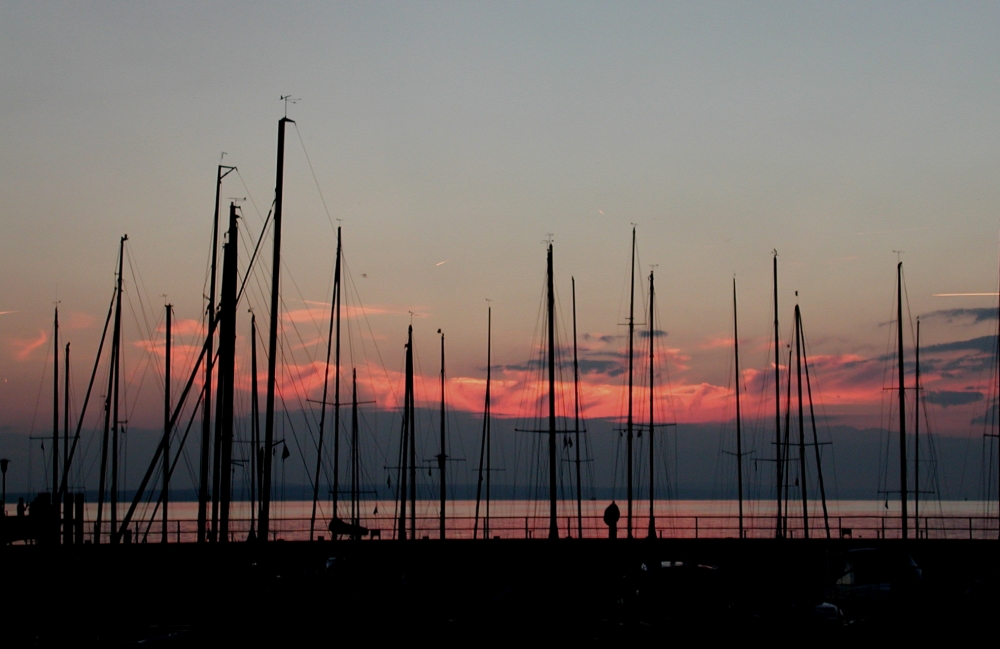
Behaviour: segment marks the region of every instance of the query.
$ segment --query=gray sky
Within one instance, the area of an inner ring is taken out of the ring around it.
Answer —
[[[878,409],[895,285],[895,250],[902,250],[912,314],[993,305],[996,298],[934,298],[933,293],[997,290],[1000,55],[1000,6],[995,3],[230,3],[5,3],[0,10],[0,219],[0,275],[0,323],[3,425],[23,425],[46,407],[35,408],[45,348],[29,349],[50,328],[52,302],[60,298],[78,364],[74,379],[81,394],[111,292],[118,237],[127,232],[154,321],[166,293],[181,319],[197,319],[202,306],[215,174],[221,151],[242,174],[226,180],[222,198],[249,196],[265,214],[273,194],[275,130],[283,93],[302,99],[288,109],[300,130],[289,132],[285,217],[288,310],[329,299],[336,219],[344,219],[346,256],[389,371],[399,370],[408,312],[413,309],[424,373],[436,371],[434,330],[448,334],[451,377],[483,378],[486,298],[493,299],[497,362],[522,365],[528,357],[543,283],[545,237],[554,233],[560,304],[569,316],[569,275],[576,276],[581,330],[596,336],[622,333],[631,222],[638,224],[642,276],[656,263],[659,316],[678,364],[669,370],[676,386],[729,388],[732,278],[739,279],[746,368],[766,369],[772,248],[780,251],[782,319],[787,326],[798,289],[814,354],[829,355],[828,380],[859,408]],[[932,318],[924,329],[929,344],[989,335],[996,322]],[[979,367],[926,378],[940,392],[982,388]],[[255,240],[262,223],[251,201],[244,202],[246,242]],[[869,360],[864,381],[842,367],[854,356]],[[306,342],[321,339],[322,321],[303,326]],[[684,410],[690,420],[713,419],[721,410]],[[260,314],[267,306],[260,291],[247,299]],[[130,340],[143,338],[143,326],[128,324]]]

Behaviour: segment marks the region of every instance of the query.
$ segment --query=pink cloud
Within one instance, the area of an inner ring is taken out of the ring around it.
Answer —
[[[17,361],[21,362],[27,360],[34,351],[45,345],[48,340],[47,332],[40,330],[38,337],[30,339],[25,339],[15,338],[10,340],[10,344],[14,349],[14,356]]]

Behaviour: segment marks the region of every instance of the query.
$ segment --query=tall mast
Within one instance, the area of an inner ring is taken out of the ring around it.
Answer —
[[[402,424],[400,442],[399,487],[399,496],[400,500],[398,528],[400,540],[405,540],[407,536],[406,528],[408,468],[408,448],[410,424],[409,420],[410,412],[410,396],[413,385],[412,338],[412,323],[408,328],[408,336],[405,348],[405,381]]]
[[[351,523],[357,528],[360,522],[359,515],[360,506],[359,499],[359,456],[358,423],[358,409],[356,368],[352,368],[352,408],[351,431]]]
[[[741,411],[740,392],[740,367],[739,363],[737,294],[735,277],[733,285],[734,329],[734,349],[736,412],[736,435],[737,449],[736,453],[737,465],[738,494],[739,510],[739,538],[744,538],[743,499],[743,481]]]
[[[209,496],[211,441],[212,402],[211,395],[212,373],[214,362],[214,339],[210,338],[207,344],[202,419],[202,438],[201,443],[197,535],[197,542],[207,541],[207,507]],[[219,164],[217,168],[217,179],[214,208],[209,289],[207,309],[208,331],[213,332],[213,324],[215,317],[216,276],[219,227],[220,196],[222,180],[236,168]]]
[[[919,526],[919,496],[920,492],[919,488],[920,484],[919,479],[920,475],[919,454],[919,430],[920,408],[920,321],[917,317],[916,324],[915,361],[915,426],[914,430],[915,444],[914,479],[914,511],[915,535],[918,539],[920,535]]]
[[[410,464],[409,468],[410,506],[410,519],[411,539],[417,539],[416,522],[416,484],[417,466],[415,439],[415,399],[412,330],[411,324],[410,349],[408,372],[409,398],[408,404],[409,414],[407,420],[409,427],[408,433]]]
[[[491,350],[491,306],[488,310],[488,343],[487,366],[487,378],[485,402],[485,430],[486,452],[486,507],[484,525],[484,538],[488,540],[490,533],[490,525],[491,481],[490,483],[492,469],[491,460]]]
[[[118,298],[116,306],[114,336],[115,349],[113,375],[112,402],[112,438],[111,455],[112,459],[110,505],[111,543],[115,544],[119,541],[117,524],[118,486],[118,469],[119,429],[120,425],[119,414],[119,393],[121,365],[121,326],[123,267],[123,250],[127,235],[121,239],[121,253],[118,280]]]
[[[813,434],[813,442],[814,454],[817,467],[817,478],[820,491],[825,530],[827,539],[831,538],[829,519],[822,468],[814,407],[812,395],[807,354],[804,344],[805,336],[800,315],[799,335],[803,343],[802,355],[809,403],[810,415]]]
[[[549,411],[548,417],[549,431],[548,439],[549,473],[549,539],[558,539],[556,503],[556,421],[555,398],[555,343],[554,310],[553,248],[551,241],[548,246],[547,263],[547,315],[548,337],[548,371],[549,393],[548,397]]]
[[[327,404],[330,362],[334,330],[337,332],[337,365],[335,369],[337,376],[337,391],[339,395],[339,369],[340,295],[341,253],[341,227],[337,228],[337,253],[335,265],[333,293],[331,303],[331,312],[321,405],[321,412],[317,450],[317,458],[314,481],[314,488],[310,526],[310,540],[313,539],[321,473],[323,444]],[[334,522],[337,515],[337,480],[339,476],[335,468],[334,484],[332,489],[334,506],[333,516]],[[335,450],[339,450],[339,444],[335,442]],[[335,434],[335,440],[339,439],[338,430]],[[338,398],[337,408],[339,416],[339,397]],[[335,458],[335,467],[338,463],[339,458]]]
[[[70,379],[70,344],[68,341],[65,346],[64,367],[64,403],[63,410],[64,414],[63,433],[63,456],[62,471],[66,474],[69,463],[69,451],[70,401],[69,393]],[[60,484],[60,494],[63,488]]]
[[[489,502],[489,453],[488,449],[489,443],[490,394],[491,372],[490,368],[491,360],[491,307],[488,307],[488,340],[486,388],[484,410],[484,417],[476,496],[476,505],[474,521],[474,539],[477,538],[479,520],[480,506],[484,476],[484,455],[486,459],[487,503],[483,531],[485,540],[489,538],[488,522]]]
[[[582,525],[582,492],[580,446],[580,423],[579,384],[579,370],[577,336],[576,302],[575,289],[575,277],[571,277],[573,318],[573,361],[574,383],[574,414],[575,450],[577,506],[578,538],[583,538]]]
[[[799,305],[795,306],[795,332],[798,403],[800,481],[800,492],[802,504],[803,527],[804,537],[809,539],[808,505],[806,475],[806,464],[803,403],[802,382],[802,367],[801,358],[802,348],[801,321]]]
[[[775,398],[775,442],[776,464],[776,519],[775,538],[783,537],[781,524],[782,482],[783,472],[782,463],[783,457],[781,443],[780,376],[780,347],[778,297],[778,276],[777,253],[775,249],[773,257],[774,340]]]
[[[169,438],[171,431],[170,421],[171,417],[171,376],[172,334],[172,305],[168,304],[165,307],[165,362],[164,385],[164,417],[162,485],[162,513],[161,542],[166,544],[168,537],[168,515],[169,493],[170,464],[169,457]]]
[[[627,538],[632,539],[633,513],[633,392],[634,310],[636,230],[633,226],[630,279],[630,293],[628,327],[628,375],[627,418]]]
[[[439,539],[445,539],[446,512],[446,424],[445,401],[445,337],[439,328],[438,332],[441,336],[441,359],[440,382],[441,391],[440,414],[440,451],[437,458],[440,477],[440,504],[439,527]]]
[[[902,314],[902,262],[898,262],[897,269],[897,292],[898,296],[897,305],[898,370],[899,386],[898,391],[900,427],[900,484],[901,506],[902,537],[905,541],[908,537],[908,509],[906,441],[905,414],[905,388],[904,381],[905,375]]]
[[[59,347],[58,334],[59,330],[58,311],[58,306],[55,306],[53,348],[54,352],[53,371],[53,433],[52,456],[52,495],[53,503],[57,503],[58,484],[59,450]]]
[[[277,351],[277,330],[279,322],[280,256],[282,210],[285,125],[293,120],[283,117],[278,123],[278,133],[276,175],[275,201],[273,213],[273,245],[270,314],[270,325],[268,347],[268,375],[266,388],[264,457],[260,512],[259,516],[260,540],[266,541],[269,533],[272,462],[272,449],[274,441],[275,393]]]
[[[220,485],[218,502],[219,510],[219,542],[229,541],[229,521],[232,481],[232,449],[233,443],[236,323],[236,307],[238,276],[238,233],[237,210],[235,203],[231,203],[227,242],[224,247],[224,259],[220,310],[218,395],[220,400],[217,419],[218,461],[218,477]],[[213,524],[213,537],[216,530]]]
[[[105,417],[102,440],[102,449],[99,484],[97,510],[95,522],[94,544],[99,544],[101,537],[101,527],[103,519],[103,511],[106,493],[106,485],[111,419],[111,409],[112,389],[117,366],[118,344],[120,329],[120,311],[121,281],[123,266],[123,247],[128,235],[124,235],[120,241],[119,262],[114,302],[115,316],[109,364],[109,379],[104,406]],[[97,363],[95,367],[91,382],[96,375]]]
[[[654,416],[655,394],[654,390],[655,362],[655,351],[654,302],[655,298],[654,283],[654,271],[651,269],[649,279],[649,321],[648,325],[649,337],[649,436],[648,440],[649,448],[649,521],[648,538],[656,538],[655,525],[654,494],[655,460],[654,449],[655,427]]]
[[[258,394],[257,337],[255,314],[251,310],[251,397],[252,401],[251,410],[251,484],[250,531],[248,540],[256,540],[256,498],[260,491],[261,481],[260,466],[262,462],[262,450],[260,446],[260,423]]]

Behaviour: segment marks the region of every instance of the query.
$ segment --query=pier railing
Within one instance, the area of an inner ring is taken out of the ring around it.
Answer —
[[[1000,534],[1000,519],[996,516],[931,515],[909,518],[909,537],[925,539],[997,539]],[[733,515],[657,515],[654,534],[659,538],[737,538],[740,533],[738,517]],[[829,538],[874,539],[902,538],[902,522],[899,516],[865,515],[832,516],[829,520]],[[549,516],[529,515],[525,516],[490,516],[488,534],[492,539],[544,539],[549,537]],[[309,540],[310,518],[289,517],[271,519],[270,540]],[[483,538],[485,521],[481,516],[478,522],[471,515],[447,518],[446,537],[453,539]],[[398,538],[397,521],[390,516],[359,519],[359,524],[369,530],[362,540],[389,540]],[[743,538],[774,538],[776,522],[773,516],[744,515]],[[169,520],[167,543],[196,542],[197,521],[193,519]],[[148,522],[137,522],[132,525],[123,542],[161,543],[161,527],[159,522],[148,528]],[[439,519],[435,516],[419,516],[415,518],[416,534],[411,534],[411,520],[407,519],[407,538],[439,539]],[[600,516],[589,515],[582,518],[582,537],[587,538],[608,538],[609,529]],[[580,527],[575,516],[562,516],[557,519],[559,538],[580,538]],[[251,529],[250,519],[230,519],[229,541],[246,541]],[[789,517],[783,531],[786,537],[800,539],[807,536],[802,519]],[[809,519],[808,538],[827,538],[827,530],[822,517]],[[632,537],[646,539],[649,535],[649,519],[636,517],[633,521]],[[314,536],[316,540],[329,540],[328,520],[317,520]],[[617,526],[617,538],[628,537],[624,517]],[[101,532],[101,543],[110,541],[110,527],[106,525]],[[87,541],[93,542],[93,525],[88,527]]]

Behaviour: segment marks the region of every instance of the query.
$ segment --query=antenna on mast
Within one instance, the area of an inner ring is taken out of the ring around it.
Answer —
[[[292,95],[286,95],[280,96],[280,100],[284,101],[284,106],[285,112],[284,117],[287,118],[287,108],[289,103],[296,104],[301,98],[292,98]]]

